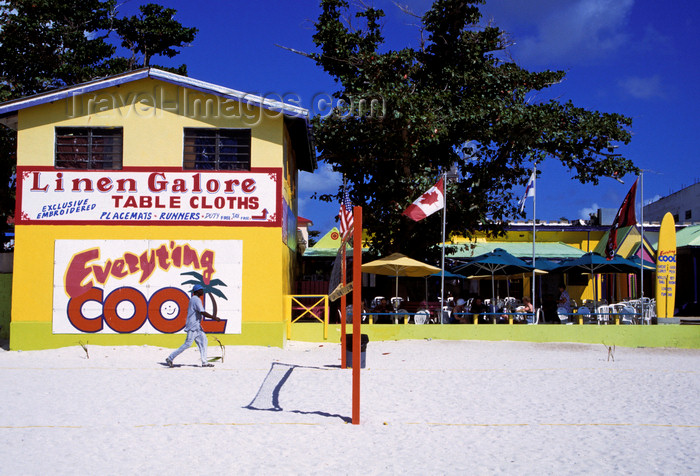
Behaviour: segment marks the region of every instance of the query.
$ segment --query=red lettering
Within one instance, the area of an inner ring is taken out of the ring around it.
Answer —
[[[77,329],[82,332],[94,333],[103,329],[103,321],[102,316],[90,319],[84,317],[82,313],[82,308],[83,304],[89,301],[96,301],[101,304],[103,297],[103,291],[99,288],[92,288],[78,296],[73,297],[69,300],[67,312],[69,321]]]
[[[126,264],[124,259],[118,259],[113,262],[111,273],[112,275],[120,279],[126,277],[128,274],[125,268]]]
[[[170,246],[172,250],[171,254],[171,258],[174,266],[179,268],[180,266],[181,268],[182,251],[182,247],[180,246],[175,246],[175,242],[171,240],[170,245]]]
[[[191,265],[195,268],[200,268],[199,260],[196,251],[192,249],[189,245],[185,244],[183,251],[183,266],[187,266]],[[209,283],[204,283],[207,284]]]
[[[234,179],[230,180],[224,181],[225,187],[224,191],[227,193],[231,193],[235,192],[234,187],[240,185],[240,181],[237,179]]]
[[[105,264],[104,268],[98,265],[92,266],[93,272],[97,280],[100,284],[105,284],[109,275],[111,270],[112,264],[112,260],[108,260]]]
[[[34,172],[32,173],[33,177],[33,184],[31,189],[29,190],[34,191],[42,191],[46,192],[48,189],[48,185],[43,186],[45,187],[40,187],[40,177],[41,173],[39,172]]]
[[[204,269],[203,272],[203,279],[205,284],[209,284],[212,276],[215,272],[213,265],[215,255],[212,250],[205,250],[201,255],[201,264]]]
[[[165,174],[163,173],[153,172],[155,173],[150,174],[148,180],[148,189],[152,192],[161,192],[166,190],[167,186],[167,181],[165,181]],[[159,176],[162,180],[156,180]]]
[[[176,288],[163,288],[156,292],[151,298],[148,305],[148,319],[152,326],[157,330],[164,333],[174,333],[183,329],[186,323],[186,319],[189,302],[187,294],[181,290]]]
[[[193,186],[192,191],[196,193],[200,193],[202,192],[201,185],[201,178],[200,174],[195,174],[191,177],[193,177]]]
[[[148,306],[145,298],[138,290],[128,287],[124,287],[116,290],[111,293],[104,302],[103,311],[104,319],[108,326],[116,332],[123,333],[130,333],[135,331],[142,327],[148,316]],[[119,304],[125,301],[131,303],[135,309],[131,316],[124,318],[120,317],[117,308]]]
[[[244,210],[257,210],[260,205],[258,202],[258,197],[238,197],[238,208]]]
[[[136,180],[131,178],[124,179],[117,179],[117,191],[122,193],[129,192],[136,192],[137,189],[136,184]],[[128,183],[128,191],[126,187]]]
[[[83,186],[85,187],[83,191],[90,192],[94,191],[93,188],[92,182],[91,180],[87,178],[82,178],[84,179],[75,179],[72,181],[73,185],[72,191],[75,192],[79,192],[81,191],[80,187],[81,183],[85,185]]]
[[[93,288],[80,296],[70,299],[68,306],[68,318],[72,325],[81,332],[93,333],[101,331],[106,323],[111,330],[120,333],[132,333],[139,330],[148,320],[156,331],[164,333],[174,333],[184,329],[189,301],[189,296],[182,290],[171,287],[160,289],[154,293],[148,301],[136,288],[126,287],[114,290],[105,299],[103,290],[99,288]],[[90,319],[83,317],[82,308],[85,303],[93,300],[102,306],[102,315]],[[227,321],[223,319],[219,321],[202,320],[202,328],[209,333],[224,333]],[[134,308],[130,315],[124,315],[130,311],[130,306]]]
[[[176,196],[170,196],[170,208],[180,208],[180,197]]]
[[[101,177],[101,178],[97,180],[97,190],[101,192],[106,192],[112,189],[112,180],[108,177]]]
[[[212,209],[212,207],[208,202],[207,197],[201,197],[201,208],[204,209]]]
[[[209,193],[214,193],[218,191],[220,187],[220,185],[219,181],[214,179],[209,179],[206,184],[206,188]]]
[[[166,270],[171,266],[168,259],[169,253],[165,245],[161,245],[155,252],[158,260],[158,265],[161,269]]]
[[[56,174],[56,184],[55,191],[64,191],[63,186],[63,174],[60,172]]]
[[[128,196],[123,206],[123,208],[138,208],[138,205],[135,197],[133,196]]]
[[[252,193],[256,188],[256,184],[255,180],[251,178],[246,178],[242,183],[242,191],[246,193]]]
[[[183,179],[175,179],[173,182],[172,192],[187,192],[188,190],[186,185],[186,181]]]
[[[93,282],[89,281],[86,285],[82,283],[91,274],[93,268],[86,265],[91,261],[99,259],[100,253],[98,248],[94,248],[74,255],[70,262],[65,275],[65,281],[64,285],[67,294],[72,298],[79,296],[90,290],[93,286]]]
[[[151,256],[149,260],[148,251],[146,251],[140,255],[140,266],[142,273],[141,277],[139,281],[141,284],[148,279],[155,270],[156,264],[155,253],[151,252]]]
[[[129,273],[132,274],[136,273],[139,269],[139,260],[138,256],[132,253],[124,253],[124,259],[127,265],[128,265]]]

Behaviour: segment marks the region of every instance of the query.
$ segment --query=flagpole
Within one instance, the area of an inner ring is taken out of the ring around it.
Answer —
[[[533,271],[532,278],[532,294],[533,318],[533,322],[537,321],[536,320],[536,299],[535,295],[536,289],[536,275],[535,271],[536,259],[535,251],[536,235],[536,189],[537,191],[536,182],[536,163],[533,168],[533,218],[532,216],[533,224],[533,232],[532,260]]]
[[[444,304],[444,295],[445,261],[445,245],[446,223],[446,215],[447,193],[447,174],[445,171],[443,174],[443,190],[444,194],[443,207],[442,239],[442,247],[441,270],[441,294],[440,307],[438,315],[439,320],[442,325],[443,321],[442,315]]]
[[[640,249],[640,309],[641,317],[640,315],[641,324],[644,325],[644,253],[644,217],[643,208],[644,204],[643,199],[643,171],[640,170],[640,218],[641,226]]]

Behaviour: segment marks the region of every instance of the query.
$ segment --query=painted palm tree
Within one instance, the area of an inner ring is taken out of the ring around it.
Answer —
[[[198,284],[202,287],[205,294],[210,296],[212,304],[212,315],[216,317],[218,310],[216,301],[214,295],[227,301],[227,298],[223,292],[216,287],[221,286],[226,287],[227,285],[219,279],[213,279],[206,283],[202,274],[194,271],[180,273],[183,275],[191,276],[195,279],[190,279],[182,283],[182,285],[194,285]],[[223,333],[225,330],[227,319],[221,319],[220,321],[206,320],[202,320],[202,327],[205,332],[214,333]]]

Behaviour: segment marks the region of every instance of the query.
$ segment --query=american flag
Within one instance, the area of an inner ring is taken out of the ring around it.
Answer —
[[[347,189],[345,188],[344,190],[342,203],[341,203],[339,215],[340,223],[340,232],[343,239],[353,225],[353,219],[352,206]]]

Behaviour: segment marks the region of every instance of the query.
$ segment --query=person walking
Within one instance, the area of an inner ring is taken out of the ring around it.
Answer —
[[[205,312],[202,297],[204,293],[203,287],[196,283],[191,290],[192,296],[189,303],[186,324],[184,328],[187,334],[185,342],[164,360],[169,367],[173,367],[173,362],[176,357],[191,346],[193,341],[197,344],[200,352],[202,367],[213,367],[213,364],[207,361],[207,350],[208,340],[201,326],[202,317],[209,318],[218,321],[222,319]]]

